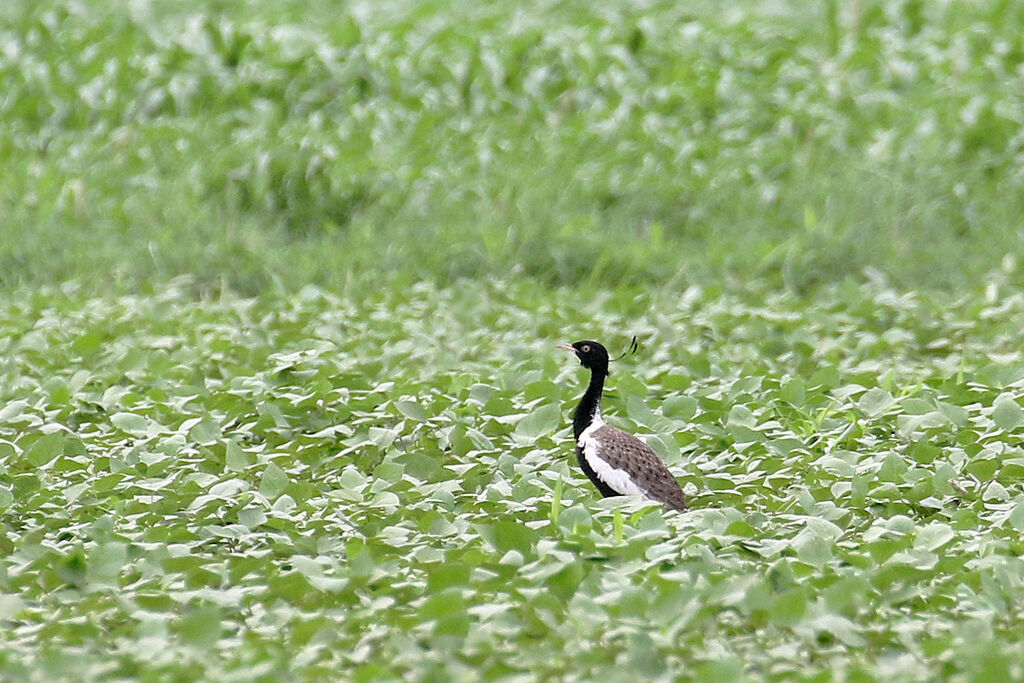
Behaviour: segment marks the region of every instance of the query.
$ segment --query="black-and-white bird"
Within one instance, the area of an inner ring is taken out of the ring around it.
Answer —
[[[559,344],[558,348],[574,352],[582,365],[591,371],[590,382],[574,414],[573,425],[577,458],[583,471],[605,497],[623,495],[642,495],[659,502],[672,510],[683,511],[687,509],[683,492],[678,482],[667,467],[645,443],[635,436],[607,424],[602,420],[600,407],[605,379],[608,375],[609,356],[607,350],[598,342],[586,340],[572,343]]]

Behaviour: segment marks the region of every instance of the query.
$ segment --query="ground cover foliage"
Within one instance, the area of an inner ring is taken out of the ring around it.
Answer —
[[[439,289],[425,285],[352,300],[309,288],[292,297],[194,299],[182,282],[153,297],[88,298],[74,287],[0,296],[0,675],[6,680],[208,678],[246,680],[300,678],[491,680],[512,676],[598,680],[647,678],[857,680],[1006,680],[1024,675],[1021,605],[1024,594],[1024,464],[1019,331],[1024,323],[1024,292],[995,278],[985,290],[942,301],[893,289],[880,279],[826,288],[810,302],[768,290],[744,296],[709,290],[591,296],[524,283]],[[641,354],[614,364],[605,410],[612,422],[643,434],[679,477],[695,509],[681,516],[633,501],[601,501],[572,463],[568,417],[586,374],[552,345],[568,337],[603,337],[614,349],[636,333]]]
[[[531,679],[1003,680],[1023,677],[1024,525],[1020,243],[1024,13],[1010,2],[708,3],[242,2],[16,1],[0,3],[0,582],[0,679],[58,679]],[[606,409],[613,423],[640,432],[681,478],[695,510],[679,516],[633,501],[601,501],[571,463],[568,415],[586,377],[552,343],[592,336],[623,348],[635,332],[643,352],[614,366]],[[946,287],[946,295],[912,293],[918,285]]]
[[[800,289],[841,278],[872,264],[906,285],[973,283],[1019,241],[1024,188],[1022,120],[1024,11],[1019,3],[994,0],[950,3],[892,0],[805,2],[650,2],[336,2],[9,0],[0,6],[0,160],[0,284],[51,282],[54,271],[100,291],[114,285],[124,291],[182,273],[198,273],[200,285],[254,293],[277,281],[297,289],[310,281],[333,287],[382,275],[440,280],[518,271],[549,282],[703,280],[756,274]]]

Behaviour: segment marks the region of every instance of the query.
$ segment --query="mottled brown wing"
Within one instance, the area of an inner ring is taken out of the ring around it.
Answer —
[[[605,425],[594,432],[594,437],[601,445],[596,455],[616,468],[626,471],[634,482],[651,498],[674,510],[683,511],[687,509],[683,492],[678,482],[667,467],[649,446],[633,435],[613,427]]]

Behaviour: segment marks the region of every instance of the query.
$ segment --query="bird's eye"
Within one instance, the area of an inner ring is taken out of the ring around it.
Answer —
[[[589,353],[591,349],[590,345],[584,345],[581,347],[581,351],[585,353]]]

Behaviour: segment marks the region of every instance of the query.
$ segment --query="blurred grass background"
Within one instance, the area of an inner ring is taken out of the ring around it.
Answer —
[[[875,268],[906,287],[953,288],[969,285],[1000,266],[1015,277],[1024,192],[1024,3],[993,0],[943,4],[916,0],[802,3],[537,1],[523,4],[402,0],[342,3],[313,0],[182,2],[79,0],[13,0],[0,9],[0,286],[14,288],[76,280],[95,292],[145,290],[187,273],[204,289],[230,288],[246,294],[313,283],[339,290],[426,279],[445,284],[464,277],[530,278],[555,285],[742,283],[753,279],[801,291]]]

